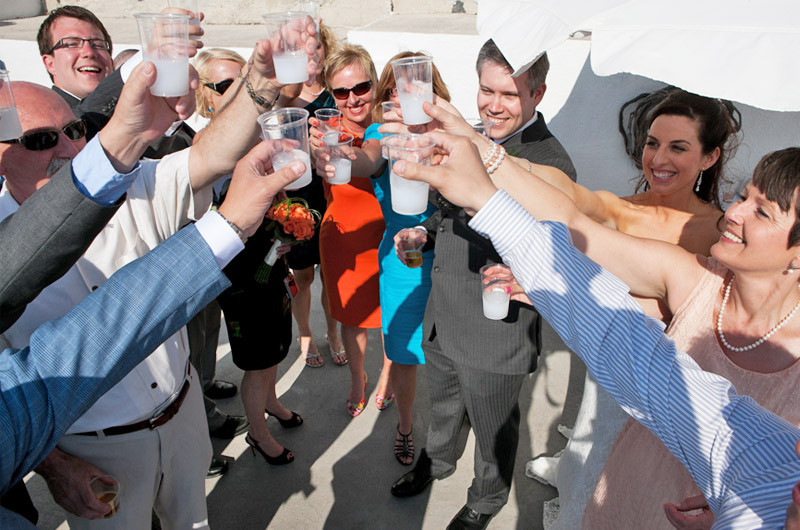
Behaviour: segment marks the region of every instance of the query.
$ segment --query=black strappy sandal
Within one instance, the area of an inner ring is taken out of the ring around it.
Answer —
[[[406,466],[413,464],[415,453],[414,441],[411,439],[412,431],[405,435],[399,431],[399,424],[396,431],[400,438],[399,440],[396,436],[394,447],[394,454],[399,463]],[[407,463],[404,459],[410,459]]]

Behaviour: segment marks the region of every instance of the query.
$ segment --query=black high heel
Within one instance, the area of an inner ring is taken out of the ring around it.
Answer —
[[[294,428],[299,426],[303,424],[303,419],[296,412],[292,411],[292,416],[288,419],[282,419],[275,414],[271,412],[265,408],[266,414],[275,418],[283,428]]]
[[[268,464],[277,466],[280,465],[284,465],[290,463],[294,460],[294,456],[289,449],[284,447],[283,453],[276,457],[269,456],[248,433],[246,436],[245,441],[250,447],[254,457],[256,450],[262,455]]]

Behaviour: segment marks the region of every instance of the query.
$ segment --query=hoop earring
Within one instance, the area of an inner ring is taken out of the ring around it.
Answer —
[[[694,191],[697,193],[699,193],[702,181],[702,180],[704,169],[700,171],[696,184]]]

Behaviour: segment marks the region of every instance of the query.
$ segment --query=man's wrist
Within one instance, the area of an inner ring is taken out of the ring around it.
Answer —
[[[267,79],[257,74],[252,76],[252,80],[249,72],[243,76],[241,72],[236,75],[241,80],[242,88],[250,98],[259,108],[259,110],[263,112],[271,110],[275,105],[280,97],[281,93],[280,87],[274,85]]]

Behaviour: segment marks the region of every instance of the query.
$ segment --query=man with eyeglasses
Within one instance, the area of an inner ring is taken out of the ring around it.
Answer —
[[[159,347],[72,425],[57,447],[37,468],[47,481],[55,500],[70,512],[68,518],[71,529],[93,528],[91,519],[102,519],[108,508],[91,495],[88,484],[91,477],[110,473],[121,483],[123,510],[104,523],[120,529],[149,527],[153,508],[167,528],[205,528],[207,524],[204,481],[212,454],[197,375],[188,362],[188,342],[183,329]],[[31,332],[43,322],[63,314],[125,264],[149,251],[210,207],[210,183],[228,172],[259,138],[258,115],[272,106],[281,88],[274,79],[270,41],[258,41],[249,73],[237,82],[231,100],[198,139],[196,146],[156,161],[142,161],[140,175],[131,185],[126,202],[76,265],[60,281],[42,292],[4,336],[13,348],[26,346]],[[11,212],[82,148],[85,140],[66,137],[76,119],[62,99],[43,87],[24,83],[11,83],[24,135],[12,143],[0,143],[0,165],[4,170],[8,185],[0,193],[0,215]],[[51,146],[36,133],[57,132],[57,143]],[[316,45],[313,36],[306,39],[306,50],[313,59]],[[315,26],[309,17],[303,33],[313,35]],[[155,75],[152,63],[137,66],[133,75],[145,67]],[[315,74],[316,63],[309,61],[309,75]]]
[[[37,39],[40,55],[53,83],[53,89],[67,102],[78,117],[85,120],[87,125],[87,139],[91,139],[108,121],[114,110],[125,80],[135,64],[117,70],[113,68],[112,54],[113,48],[111,38],[101,21],[89,10],[79,6],[67,5],[51,11],[39,28]],[[149,147],[144,156],[157,159],[190,146],[195,133],[188,125],[180,121]]]

